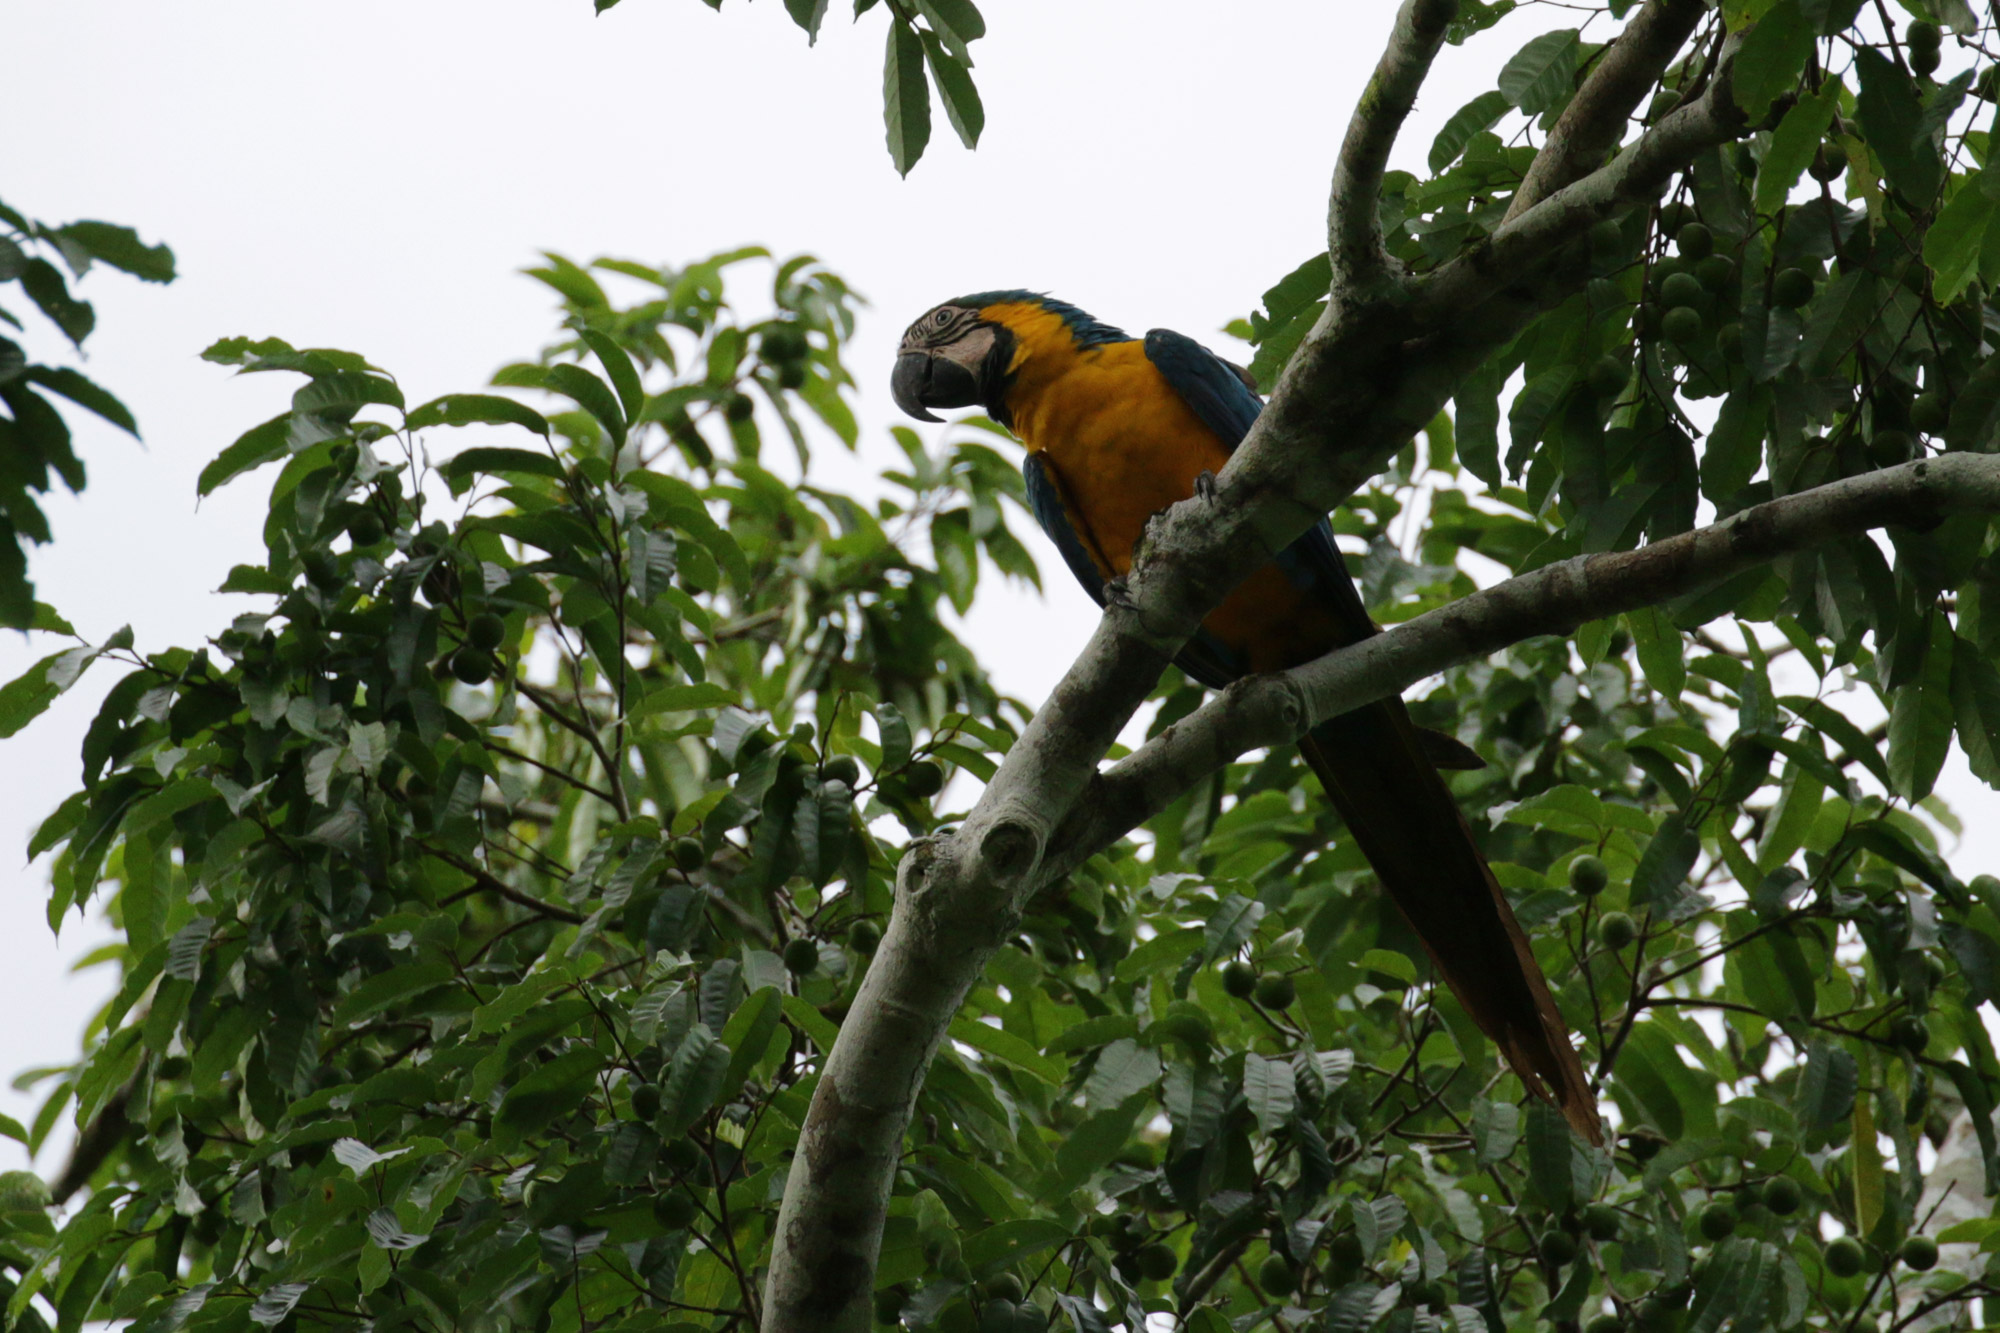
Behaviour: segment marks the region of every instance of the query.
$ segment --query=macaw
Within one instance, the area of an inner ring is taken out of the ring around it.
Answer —
[[[891,381],[896,404],[913,417],[936,422],[932,409],[978,406],[1026,446],[1026,491],[1031,510],[1087,593],[1102,606],[1110,583],[1126,574],[1149,517],[1192,494],[1222,468],[1263,407],[1246,375],[1187,336],[1161,329],[1138,340],[1066,303],[1024,290],[983,292],[937,305],[911,325],[902,340]],[[1480,767],[1479,758],[1454,740],[1415,728],[1400,698],[1390,698],[1318,724],[1299,746],[1389,895],[1419,936],[1438,972],[1527,1087],[1553,1104],[1592,1143],[1602,1142],[1595,1098],[1530,947],[1437,767]],[[1189,677],[1214,689],[1249,674],[1288,669],[1376,632],[1324,518],[1224,598],[1174,660]]]

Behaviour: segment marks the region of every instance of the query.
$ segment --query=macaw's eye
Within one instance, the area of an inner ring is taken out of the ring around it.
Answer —
[[[940,309],[933,317],[933,323],[938,327],[942,328],[949,322],[950,318],[949,312]]]

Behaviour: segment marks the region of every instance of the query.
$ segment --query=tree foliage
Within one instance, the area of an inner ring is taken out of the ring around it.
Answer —
[[[998,695],[948,626],[993,571],[1032,580],[1016,470],[982,422],[928,442],[907,430],[873,500],[817,484],[812,434],[857,444],[842,353],[853,297],[810,259],[775,265],[768,311],[746,317],[724,291],[766,256],[746,250],[673,271],[552,257],[532,271],[563,299],[560,340],[481,390],[408,406],[396,379],[356,354],[232,338],[209,349],[218,364],[304,377],[290,410],[246,432],[203,472],[203,491],[275,467],[265,552],[226,585],[274,599],[204,647],[139,654],[124,634],[50,658],[0,694],[0,722],[17,729],[87,666],[126,668],[84,744],[84,781],[34,839],[55,854],[51,921],[101,903],[121,929],[119,991],[23,1136],[39,1146],[62,1115],[101,1128],[57,1192],[90,1191],[58,1224],[32,1206],[4,1213],[9,1317],[31,1328],[130,1318],[147,1333],[277,1326],[715,1330],[756,1321],[777,1208],[816,1083],[889,914],[896,869],[1009,751],[1028,710]],[[874,1284],[879,1319],[947,1333],[1138,1330],[1165,1311],[1197,1329],[1523,1329],[1609,1318],[1657,1329],[1849,1328],[1983,1296],[1992,1219],[1932,1227],[1922,1163],[1965,1110],[1994,1192],[1996,1057],[1979,1015],[2000,984],[2000,881],[1946,861],[1954,817],[1932,792],[1954,734],[1979,777],[2000,781],[1994,539],[1986,519],[1828,544],[1696,595],[1451,669],[1410,706],[1489,761],[1452,783],[1596,1072],[1620,1137],[1593,1150],[1522,1090],[1446,992],[1291,752],[1231,764],[1033,904],[957,1016],[917,1098]],[[1727,30],[1743,34],[1735,94],[1754,131],[1695,159],[1658,204],[1599,225],[1575,250],[1593,276],[1460,383],[1454,404],[1334,519],[1368,606],[1388,626],[1565,555],[1621,548],[1926,451],[1995,449],[1996,364],[1984,342],[2000,272],[1980,27],[1963,5],[1940,3],[1953,48],[1845,5],[1781,0],[1718,9],[1642,116],[1656,123],[1712,76]],[[1538,142],[1603,53],[1590,28],[1535,36],[1437,137],[1427,179],[1391,174],[1379,204],[1390,251],[1414,272],[1452,261],[1499,226]],[[1270,383],[1319,313],[1332,270],[1313,256],[1242,326]],[[1508,4],[1465,0],[1454,38],[1497,41]],[[1170,673],[1156,693],[1155,735],[1197,706],[1200,692]],[[1933,1271],[1926,1238],[1980,1247]],[[892,52],[918,11],[891,3]]]

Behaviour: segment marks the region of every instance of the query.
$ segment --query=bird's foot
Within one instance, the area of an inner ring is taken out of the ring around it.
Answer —
[[[1205,503],[1213,503],[1217,488],[1214,471],[1204,469],[1194,480],[1194,495]]]
[[[1104,586],[1105,606],[1121,609],[1131,609],[1134,604],[1129,593],[1126,579],[1121,576],[1109,580]]]

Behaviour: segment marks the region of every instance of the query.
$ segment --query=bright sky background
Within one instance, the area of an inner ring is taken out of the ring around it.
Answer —
[[[33,561],[41,593],[94,639],[130,622],[144,651],[200,642],[254,602],[213,593],[232,563],[257,557],[266,477],[239,483],[196,509],[195,474],[220,448],[287,404],[294,376],[235,377],[197,358],[215,337],[244,334],[360,351],[398,376],[410,401],[480,388],[498,365],[534,354],[554,330],[552,293],[516,272],[544,249],[675,265],[748,242],[816,254],[872,301],[848,362],[862,382],[863,466],[889,464],[887,376],[900,329],[931,303],[968,291],[1019,285],[1052,291],[1133,332],[1166,325],[1225,346],[1217,330],[1320,244],[1328,177],[1341,132],[1394,13],[1384,0],[990,0],[991,36],[973,47],[989,128],[976,155],[962,149],[939,113],[929,153],[905,181],[889,166],[880,118],[883,19],[837,2],[814,51],[775,0],[729,0],[719,16],[696,0],[630,0],[596,19],[587,0],[428,0],[424,3],[74,0],[10,11],[0,121],[12,128],[0,167],[0,198],[35,218],[121,221],[175,247],[182,278],[166,289],[95,273],[80,288],[100,314],[86,368],[134,408],[145,446],[72,412],[91,482],[82,500],[54,499],[57,542]],[[84,1023],[108,993],[108,973],[67,971],[105,933],[73,917],[57,943],[44,922],[45,867],[21,859],[30,831],[76,783],[79,738],[116,672],[87,679],[3,752],[0,804],[0,1074],[73,1058]],[[1039,702],[1088,634],[1096,614],[1037,535],[1050,593],[985,591],[965,634],[1008,692]],[[1530,5],[1484,39],[1444,53],[1398,153],[1414,169],[1446,116],[1493,83],[1500,64],[1534,31],[1575,22],[1568,10]],[[1954,755],[1943,789],[1982,840],[1960,861],[1963,874],[2000,865],[1994,800]],[[46,648],[0,638],[0,678],[12,678]],[[0,1090],[0,1110],[27,1121],[38,1099]],[[51,330],[33,326],[30,354],[57,360]],[[0,1141],[0,1170],[22,1164],[19,1145]],[[53,1175],[67,1135],[36,1164]]]

